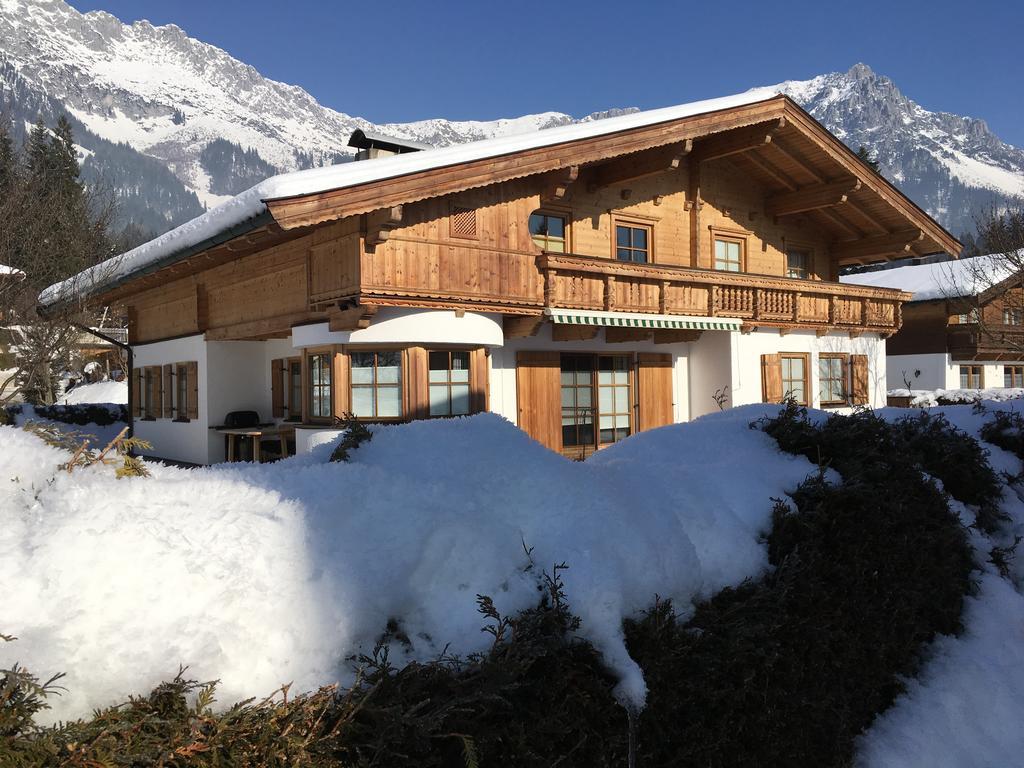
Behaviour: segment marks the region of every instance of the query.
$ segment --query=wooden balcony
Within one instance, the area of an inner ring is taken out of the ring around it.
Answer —
[[[815,329],[821,335],[832,330],[846,331],[853,335],[868,332],[889,336],[901,326],[901,304],[912,296],[902,291],[836,283],[671,266],[633,263],[577,255],[546,252],[537,258],[537,266],[543,278],[544,304],[548,307],[745,319],[744,328]]]
[[[947,348],[954,361],[1017,361],[1024,360],[1024,326],[1017,325],[965,323],[958,323],[947,326]]]

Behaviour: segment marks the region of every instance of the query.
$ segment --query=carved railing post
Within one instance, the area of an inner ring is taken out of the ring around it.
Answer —
[[[836,308],[837,296],[834,294],[830,294],[828,302],[828,321],[829,325],[836,325]]]
[[[543,270],[544,288],[543,287],[544,305],[547,306],[553,306],[554,290],[554,269],[548,268]]]
[[[708,312],[709,316],[717,316],[719,307],[719,294],[720,288],[716,283],[708,287],[709,296],[708,301]]]
[[[610,311],[614,310],[615,300],[614,294],[615,286],[615,277],[611,275],[606,275],[604,282],[604,307],[605,311]]]
[[[761,288],[754,288],[753,292],[752,313],[754,319],[759,319],[761,316],[762,308],[763,292]]]
[[[666,280],[662,280],[659,284],[660,285],[659,296],[659,314],[666,314],[668,305],[668,293],[670,285],[670,282]]]
[[[793,310],[792,319],[794,323],[798,323],[800,320],[800,303],[802,295],[800,291],[793,291]]]

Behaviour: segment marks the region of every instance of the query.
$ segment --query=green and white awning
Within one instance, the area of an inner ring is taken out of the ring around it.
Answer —
[[[742,319],[719,317],[712,318],[706,317],[655,314],[545,308],[544,313],[551,322],[559,324],[660,329],[681,329],[739,331],[742,324]]]

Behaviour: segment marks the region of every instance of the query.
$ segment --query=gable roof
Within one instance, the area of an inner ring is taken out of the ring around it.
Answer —
[[[688,134],[697,137],[775,119],[782,125],[788,115],[803,133],[813,133],[824,154],[864,180],[865,187],[921,231],[918,239],[930,248],[955,253],[961,245],[954,238],[883,177],[869,172],[853,153],[793,101],[768,87],[740,94],[464,144],[282,174],[266,180],[200,216],[136,248],[44,290],[39,299],[43,309],[73,296],[106,292],[268,224],[287,230],[496,182],[555,170],[573,164],[567,157],[570,148],[591,147],[588,162],[678,142],[685,137],[677,127],[686,124]],[[646,144],[628,140],[646,131]],[[441,185],[438,177],[446,175],[451,178]],[[523,161],[528,155],[535,158],[531,164]]]
[[[980,296],[1013,277],[1013,269],[1000,254],[991,254],[971,258],[906,266],[841,276],[839,282],[866,286],[896,288],[913,294],[912,302],[929,301],[951,298],[962,298]]]

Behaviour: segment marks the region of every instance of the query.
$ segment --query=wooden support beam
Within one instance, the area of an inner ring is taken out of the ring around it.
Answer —
[[[776,194],[768,197],[765,202],[766,213],[771,216],[787,216],[839,205],[846,202],[850,193],[859,189],[861,185],[860,179],[851,177],[839,181],[807,187],[794,191]]]
[[[399,204],[391,207],[387,211],[386,217],[375,229],[367,232],[366,239],[366,243],[367,247],[372,248],[379,244],[384,242],[389,238],[390,230],[395,228],[401,225],[404,214],[403,206]]]
[[[893,256],[909,255],[914,243],[921,241],[924,237],[923,231],[919,229],[909,229],[888,234],[843,242],[833,243],[830,248],[830,255],[841,264],[869,261],[882,257]]]
[[[793,191],[797,190],[799,185],[790,177],[764,157],[752,152],[745,155],[744,159],[752,164],[765,174],[789,191]]]
[[[815,214],[824,219],[829,223],[833,224],[849,234],[852,238],[857,239],[864,237],[865,235],[864,231],[850,222],[839,212],[841,209],[834,209],[824,208],[814,212]],[[850,202],[848,199],[846,208]]]
[[[547,176],[546,188],[542,195],[543,198],[558,200],[565,198],[572,184],[576,182],[579,176],[580,165],[571,165],[553,172]]]
[[[368,328],[378,309],[376,305],[361,305],[342,309],[334,310],[328,313],[329,331],[334,332],[352,331]]]
[[[605,339],[606,343],[614,343],[643,342],[648,340],[652,333],[651,329],[609,326],[605,328]]]
[[[698,139],[694,154],[695,162],[703,162],[748,152],[765,147],[773,141],[773,134],[785,126],[785,117],[777,120],[719,133],[713,134],[706,138]]]
[[[874,216],[867,214],[855,199],[849,199],[843,208],[847,218],[853,219],[865,226],[861,227],[867,232],[873,231],[882,234],[888,234],[887,230]]]
[[[826,183],[826,177],[817,169],[812,165],[800,157],[797,152],[790,148],[783,142],[776,140],[772,145],[773,150],[785,158],[800,169],[817,183]]]
[[[567,342],[591,340],[597,336],[599,326],[564,324],[556,323],[552,325],[552,341]]]
[[[655,329],[653,333],[653,342],[656,344],[665,344],[695,342],[700,338],[703,332],[701,330],[687,329]]]
[[[505,339],[530,337],[536,334],[544,320],[543,315],[528,315],[524,316],[514,315],[506,315],[503,319],[503,330]]]
[[[264,338],[290,331],[291,327],[296,324],[314,319],[313,313],[306,312],[302,313],[294,313],[209,329],[205,333],[206,341],[223,340],[238,340]]]
[[[682,167],[685,157],[692,151],[693,139],[649,151],[626,156],[601,165],[592,166],[588,171],[587,191],[592,193],[604,188],[633,181],[662,173],[675,171]]]

